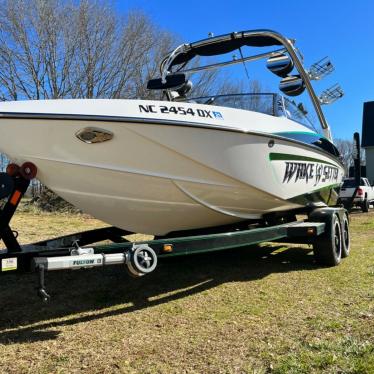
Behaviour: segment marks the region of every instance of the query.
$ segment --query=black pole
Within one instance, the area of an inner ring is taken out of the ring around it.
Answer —
[[[360,141],[360,136],[358,132],[355,132],[354,135],[354,154],[353,152],[354,158],[354,172],[356,188],[360,185],[361,175],[361,168]]]
[[[355,132],[353,136],[353,155],[354,167],[355,187],[354,192],[349,202],[348,210],[349,208],[349,211],[352,207],[354,200],[359,188],[361,179],[361,159],[360,150],[361,146],[360,141],[360,136],[358,132]]]

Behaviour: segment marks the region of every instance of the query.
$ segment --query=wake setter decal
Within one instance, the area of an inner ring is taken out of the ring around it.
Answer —
[[[316,190],[324,187],[341,183],[343,176],[343,169],[333,163],[319,159],[297,155],[278,153],[270,153],[269,156],[274,172],[280,184],[284,185],[290,193],[308,192]],[[308,186],[307,190],[304,189]]]
[[[334,183],[338,183],[339,174],[339,170],[337,167],[324,164],[320,163],[308,162],[295,162],[285,161],[285,169],[283,179],[283,183],[287,183],[294,182],[303,181],[307,183],[313,183],[313,186],[317,186],[321,183],[329,182]]]

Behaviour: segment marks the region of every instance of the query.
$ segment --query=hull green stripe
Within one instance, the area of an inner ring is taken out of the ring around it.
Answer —
[[[269,153],[269,157],[270,161],[297,161],[316,162],[326,164],[336,167],[337,167],[337,165],[330,162],[314,158],[290,154],[276,153]]]

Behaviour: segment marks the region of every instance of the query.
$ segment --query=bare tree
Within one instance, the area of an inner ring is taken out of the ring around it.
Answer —
[[[145,90],[147,80],[158,75],[158,65],[162,58],[176,43],[174,35],[160,29],[142,12],[131,12],[126,15],[118,15],[110,2],[97,0],[0,0],[0,100],[80,98],[156,98],[156,93]],[[4,155],[0,155],[0,169],[4,170],[7,160]],[[33,191],[41,190],[34,186]]]
[[[175,36],[156,27],[145,14],[138,12],[131,12],[125,16],[119,16],[109,2],[94,0],[69,1],[61,0],[0,0],[0,77],[0,100],[76,98],[125,98],[144,97],[151,94],[144,89],[146,81],[157,72],[159,61],[175,43]]]
[[[346,172],[348,172],[350,167],[353,166],[353,165],[354,144],[353,140],[341,139],[335,139],[334,143],[338,150],[346,170]],[[361,150],[361,165],[365,165],[366,161],[365,160],[365,151],[362,147]]]
[[[353,151],[353,145],[354,147],[353,141],[348,140],[344,139],[335,139],[335,144],[337,148],[339,151],[341,158],[346,169],[346,171],[348,171],[350,166],[353,164],[353,159],[352,155]]]
[[[178,42],[173,33],[158,28],[143,12],[135,11],[120,16],[110,3],[104,0],[32,0],[0,0],[0,81],[0,100],[39,99],[82,98],[160,98],[160,92],[146,90],[147,80],[160,76],[159,65],[162,59]],[[209,93],[213,87],[218,87],[217,72],[207,71],[195,76],[194,96],[202,96]]]

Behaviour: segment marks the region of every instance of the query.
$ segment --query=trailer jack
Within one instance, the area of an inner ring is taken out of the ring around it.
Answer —
[[[45,269],[44,265],[40,265],[38,269],[38,283],[37,294],[41,299],[44,303],[48,303],[50,299],[50,296],[47,292],[45,286]]]
[[[70,255],[64,256],[42,257],[37,257],[33,258],[33,267],[38,273],[38,295],[45,303],[49,302],[50,297],[46,289],[45,276],[46,271],[73,269],[85,269],[89,268],[123,264],[125,265],[130,275],[134,277],[139,277],[151,273],[157,267],[157,256],[154,250],[146,244],[133,244],[131,248],[121,253],[115,253],[109,254],[99,253],[95,254],[93,248],[82,248],[78,247],[70,250]]]

